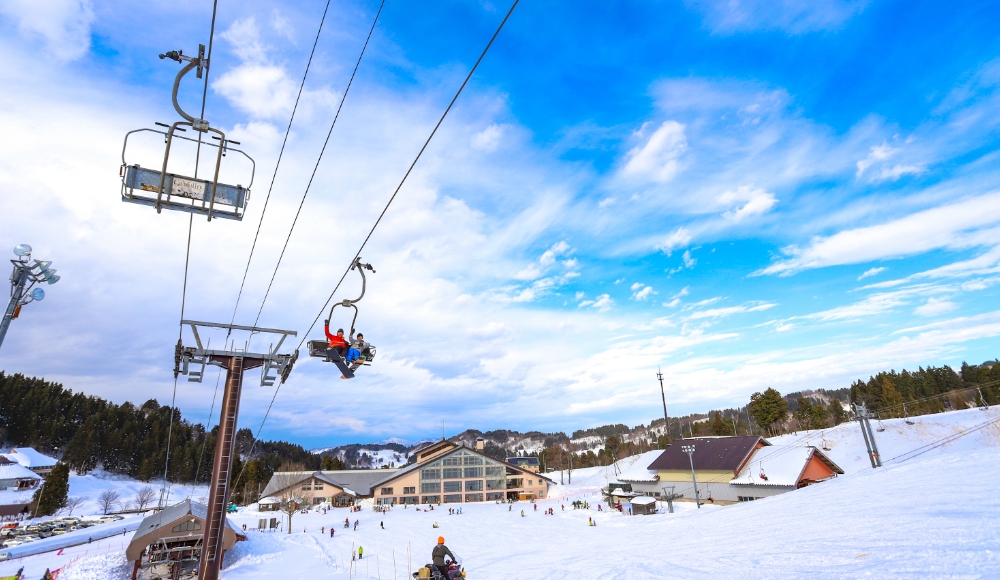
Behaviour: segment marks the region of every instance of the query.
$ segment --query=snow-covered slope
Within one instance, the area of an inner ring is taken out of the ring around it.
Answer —
[[[587,491],[587,486],[598,487],[615,476],[614,468],[577,469],[566,497],[538,503],[537,513],[530,504],[463,504],[461,515],[447,515],[447,506],[430,511],[395,508],[388,514],[372,513],[369,501],[363,511],[295,514],[291,534],[254,532],[228,556],[222,580],[280,577],[284,579],[408,578],[408,566],[425,564],[438,535],[444,535],[450,548],[463,558],[470,580],[506,580],[528,573],[529,577],[572,580],[728,577],[732,578],[994,578],[1000,568],[1000,506],[997,482],[1000,478],[1000,408],[986,412],[971,410],[930,417],[921,429],[903,424],[897,432],[888,421],[879,441],[888,464],[881,469],[867,467],[860,435],[853,439],[850,425],[825,433],[827,440],[839,437],[834,458],[848,473],[831,481],[759,501],[723,507],[678,503],[677,512],[635,517],[595,510],[600,498]],[[123,580],[129,576],[120,551],[96,557],[86,557],[70,566],[60,580]],[[29,578],[40,576],[46,566],[60,562],[53,556],[0,564],[0,576],[24,564]],[[236,523],[256,527],[257,518],[276,515],[243,511],[231,517]],[[587,498],[595,509],[571,510],[570,499]],[[365,557],[349,572],[352,551],[363,545]],[[345,517],[359,521],[358,531],[341,527]],[[949,435],[970,433],[946,445],[934,446]],[[637,457],[619,467],[627,470],[646,460]],[[891,457],[923,448],[928,452]],[[801,443],[795,439],[811,433],[778,439]],[[329,526],[335,527],[336,537],[329,537]],[[541,515],[550,506],[556,515]],[[987,421],[997,422],[973,432]]]

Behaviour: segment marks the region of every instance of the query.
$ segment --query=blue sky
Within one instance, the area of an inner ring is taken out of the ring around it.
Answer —
[[[379,347],[379,360],[353,381],[341,381],[327,364],[305,360],[281,390],[263,436],[315,445],[396,437],[417,438],[465,428],[569,430],[611,422],[644,423],[660,414],[656,368],[667,376],[670,410],[678,414],[744,404],[753,391],[844,387],[883,369],[984,361],[997,357],[1000,202],[997,162],[1000,49],[993,6],[973,3],[815,1],[525,2],[519,6],[362,255],[376,266],[357,326]],[[49,3],[9,2],[0,7],[1,98],[0,247],[29,242],[64,278],[14,324],[0,355],[0,368],[58,379],[71,388],[121,401],[170,400],[188,218],[119,202],[118,170],[125,131],[175,119],[168,93],[178,66],[155,55],[207,41],[210,7],[206,2],[101,3],[61,0]],[[261,316],[261,325],[305,331],[508,6],[494,2],[399,2],[387,1]],[[206,118],[242,143],[258,166],[245,221],[194,223],[187,317],[228,321],[283,135],[323,6],[322,2],[220,2]],[[252,323],[313,165],[378,4],[368,1],[332,4],[266,215],[237,322]],[[191,420],[206,421],[216,382],[180,384],[177,403]],[[244,394],[243,424],[256,429],[273,391],[255,387]],[[137,142],[127,161],[155,165],[157,143]],[[224,177],[245,184],[249,168],[229,157]],[[201,89],[190,83],[180,97],[194,109]],[[350,277],[338,300],[356,292],[358,281]]]

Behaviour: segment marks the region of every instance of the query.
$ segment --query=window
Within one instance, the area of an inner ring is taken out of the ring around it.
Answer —
[[[463,464],[467,466],[474,465],[483,465],[483,458],[476,455],[469,456],[465,456]]]
[[[462,494],[451,494],[444,496],[444,503],[462,503],[463,498]]]
[[[464,467],[464,478],[483,478],[483,467]]]
[[[176,533],[188,531],[194,531],[201,530],[201,526],[199,521],[193,519],[172,527],[172,532]]]
[[[301,489],[304,491],[308,491],[312,489],[311,482],[306,481],[302,486]]]
[[[441,470],[436,468],[425,468],[421,470],[421,479],[431,479],[436,480],[441,478]]]
[[[533,484],[533,480],[529,480],[531,479],[527,480],[527,486],[532,486]]]
[[[323,502],[325,498],[319,497],[316,497],[312,498],[313,502],[312,502],[314,505],[323,503]]]
[[[315,483],[314,481],[313,489],[316,490],[323,490],[324,486],[322,482],[316,481]]]
[[[483,493],[473,493],[471,494],[466,494],[465,499],[466,502],[483,502]]]
[[[465,491],[483,491],[483,480],[469,480],[465,482]]]
[[[381,495],[393,495],[393,488],[391,487],[385,487],[381,488]]]
[[[443,465],[448,466],[462,466],[462,458],[458,456],[451,456],[453,457],[448,457],[442,460]]]
[[[754,501],[761,498],[754,497],[750,496],[738,496],[738,501],[743,502],[750,501]]]
[[[462,481],[445,481],[443,491],[447,493],[462,492]]]
[[[385,498],[377,498],[377,503],[380,505],[394,505],[396,501],[396,498],[392,497],[389,497]]]
[[[505,475],[505,469],[503,466],[486,464],[488,465],[485,468],[485,473],[486,477],[495,477],[499,478]]]
[[[439,493],[441,490],[441,486],[440,482],[421,482],[421,493]]]
[[[418,503],[418,496],[408,496],[400,498],[400,503],[407,505],[414,505]]]
[[[429,496],[423,496],[421,503],[428,504],[435,504],[440,503],[440,495],[431,495]]]
[[[507,488],[506,480],[502,478],[497,479],[486,479],[486,490],[503,490]]]
[[[507,480],[507,489],[519,488],[523,486],[524,479],[520,478],[511,478]]]
[[[447,467],[443,469],[443,479],[460,479],[462,476],[462,469],[457,467],[453,467],[449,468]]]
[[[416,493],[415,489],[416,490],[415,486],[413,487],[404,487],[403,489],[403,493],[408,495],[410,494],[414,494]]]
[[[505,499],[505,494],[502,492],[495,492],[491,493],[486,493],[486,500],[489,501],[501,500]]]

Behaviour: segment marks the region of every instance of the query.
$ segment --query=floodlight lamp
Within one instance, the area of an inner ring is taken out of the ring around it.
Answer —
[[[30,245],[26,244],[20,244],[14,248],[13,252],[18,256],[27,256],[31,254],[32,249]]]
[[[40,261],[36,260],[34,267],[38,268],[40,272],[44,273],[51,267],[52,261]]]
[[[43,279],[47,281],[53,277],[57,271],[58,270],[51,268],[49,268],[41,272]]]
[[[57,282],[62,278],[58,275],[54,275],[47,279],[47,283],[51,285],[56,283]]]
[[[39,288],[36,288],[31,291],[30,295],[34,301],[40,301],[44,299],[45,293],[43,289]]]

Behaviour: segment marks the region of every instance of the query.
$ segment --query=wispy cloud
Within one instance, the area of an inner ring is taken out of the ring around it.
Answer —
[[[656,293],[652,287],[641,283],[636,283],[631,286],[632,294],[632,300],[639,301],[643,301],[647,299],[652,295]]]
[[[726,218],[735,222],[740,222],[746,218],[764,214],[771,210],[777,202],[775,195],[760,188],[754,188],[748,185],[743,185],[733,191],[728,191],[719,196],[719,203],[726,206],[737,206],[721,214]]]
[[[600,312],[607,312],[614,306],[614,300],[607,294],[601,294],[594,300],[586,300],[582,301],[578,304],[578,308],[590,307]]]
[[[642,144],[635,147],[627,155],[628,160],[622,171],[625,177],[661,183],[665,183],[673,179],[681,169],[680,158],[687,149],[687,141],[684,125],[675,121],[664,121],[647,139],[645,135],[646,125],[635,134],[636,138],[644,140]]]
[[[686,4],[704,14],[706,26],[721,34],[731,34],[744,31],[767,30],[783,30],[794,35],[817,31],[835,29],[841,26],[852,17],[862,12],[869,2],[868,0],[815,0],[808,2],[799,2],[795,0],[685,0]]]
[[[741,313],[765,311],[777,305],[776,303],[762,302],[751,302],[736,306],[711,309],[696,311],[686,316],[686,320],[693,320],[709,318],[719,318]]]
[[[781,251],[787,256],[756,272],[755,275],[770,274],[788,275],[803,270],[838,265],[862,263],[877,260],[904,257],[940,248],[958,248],[995,244],[996,237],[983,229],[997,225],[1000,220],[1000,193],[992,193],[918,212],[883,224],[846,230],[831,236],[814,238],[807,247],[788,246]]]
[[[875,267],[867,270],[860,275],[856,280],[861,280],[869,277],[874,276],[886,270],[886,267]]]

